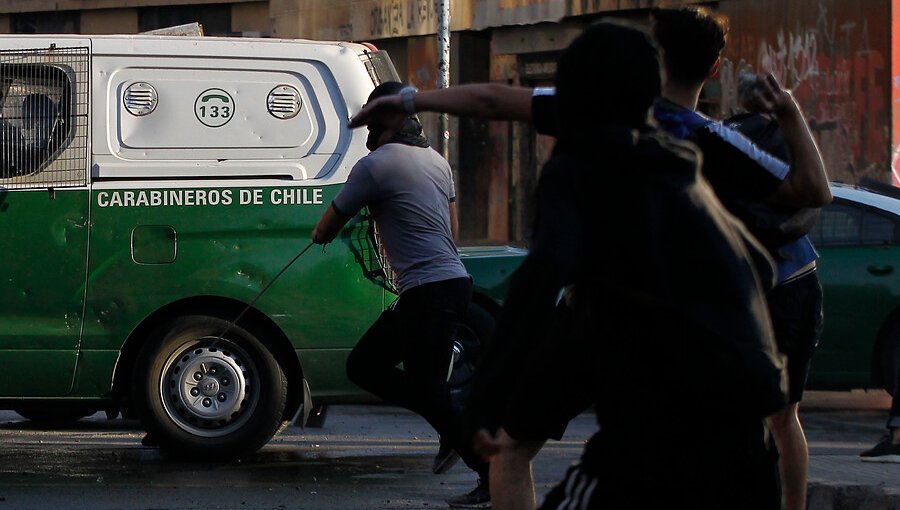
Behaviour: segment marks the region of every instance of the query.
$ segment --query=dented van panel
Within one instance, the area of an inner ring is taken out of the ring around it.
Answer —
[[[0,267],[0,366],[4,367],[0,385],[0,397],[29,396],[64,396],[71,390],[80,340],[85,291],[84,276],[87,267],[88,239],[88,192],[84,190],[59,191],[51,195],[47,190],[12,191],[0,189],[0,247],[4,260]]]
[[[91,349],[119,349],[121,341],[162,303],[173,303],[199,295],[220,297],[248,304],[310,240],[311,230],[340,187],[336,186],[296,187],[247,185],[238,187],[176,188],[152,190],[95,188],[92,201],[94,234],[92,239],[87,304],[88,319],[84,333],[84,346]],[[295,349],[350,348],[383,308],[382,288],[367,279],[354,251],[363,249],[352,228],[325,249],[311,249],[275,282],[254,306],[284,331],[292,331],[291,341]],[[138,262],[134,233],[155,224],[170,229],[174,256],[171,261]],[[141,292],[122,294],[123,278]],[[109,303],[117,301],[126,312],[108,312]]]

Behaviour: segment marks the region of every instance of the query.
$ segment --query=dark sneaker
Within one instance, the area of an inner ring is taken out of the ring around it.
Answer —
[[[873,462],[896,463],[900,463],[900,444],[892,444],[890,435],[885,435],[874,447],[859,454],[862,461]]]
[[[476,509],[491,508],[490,493],[488,485],[480,480],[478,480],[478,486],[467,494],[447,499],[446,501],[451,508],[469,508]]]
[[[447,445],[441,440],[438,452],[434,459],[432,470],[434,474],[443,474],[453,467],[459,459],[458,453],[448,444]]]

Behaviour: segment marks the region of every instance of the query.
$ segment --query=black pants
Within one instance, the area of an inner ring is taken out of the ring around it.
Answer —
[[[487,466],[461,440],[461,417],[453,412],[447,380],[455,334],[465,318],[471,300],[472,288],[471,279],[466,277],[424,284],[403,292],[396,302],[377,319],[360,340],[347,359],[347,374],[350,380],[363,389],[392,404],[404,407],[424,417],[446,442],[453,445],[468,466],[486,478]]]
[[[818,344],[823,330],[823,294],[816,271],[790,282],[777,286],[767,294],[767,302],[779,351],[787,356],[787,365],[789,388],[789,402],[796,403],[801,401],[810,368],[810,362]]]
[[[885,373],[885,387],[892,396],[892,404],[890,409],[887,427],[892,429],[895,428],[900,428],[900,343],[894,343],[892,352],[889,351],[884,354],[887,356],[893,356],[893,369],[892,373]]]

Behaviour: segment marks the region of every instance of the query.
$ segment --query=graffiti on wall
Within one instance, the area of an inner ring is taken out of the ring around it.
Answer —
[[[891,180],[893,185],[900,187],[900,143],[895,143],[894,146],[891,163]]]
[[[888,82],[885,57],[880,50],[871,45],[867,18],[838,21],[821,2],[815,23],[798,22],[793,29],[779,28],[774,36],[758,37],[755,61],[723,62],[720,79],[722,87],[721,105],[722,113],[727,115],[739,108],[736,95],[738,74],[742,71],[754,70],[760,73],[772,73],[784,85],[790,89],[806,113],[809,123],[817,138],[832,179],[854,182],[866,174],[882,179],[886,169],[884,165],[889,141],[889,118],[885,113]],[[745,57],[751,48],[744,48]]]
[[[890,109],[892,117],[893,147],[891,158],[891,167],[892,181],[895,186],[900,186],[900,51],[895,50],[900,46],[900,8],[892,8],[891,33],[891,47],[896,49],[892,51],[892,89],[891,100],[892,108]]]
[[[380,38],[422,34],[433,32],[437,22],[438,0],[380,0],[373,5],[369,13],[369,24],[368,28],[370,37]]]
[[[893,107],[893,126],[894,134],[893,147],[891,159],[891,177],[892,183],[896,186],[900,186],[900,75],[893,76],[893,91],[892,95]],[[900,71],[896,62],[894,63],[895,72]],[[895,54],[895,59],[899,58]]]

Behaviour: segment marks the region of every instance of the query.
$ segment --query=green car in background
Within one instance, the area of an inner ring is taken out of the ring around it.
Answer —
[[[882,387],[886,372],[893,370],[891,353],[900,347],[900,202],[898,189],[880,186],[880,192],[839,184],[832,184],[834,201],[823,210],[817,225],[810,233],[810,238],[820,255],[818,270],[824,293],[825,328],[820,344],[812,360],[808,389],[841,390]]]

